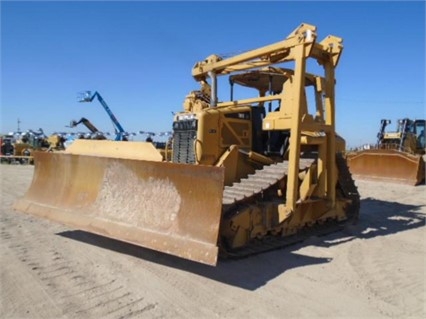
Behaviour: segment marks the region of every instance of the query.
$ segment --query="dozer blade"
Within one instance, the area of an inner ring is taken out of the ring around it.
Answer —
[[[224,175],[223,168],[141,160],[59,153],[35,152],[35,169],[32,184],[24,197],[15,203],[14,209],[55,221],[90,232],[214,266],[217,261],[218,250],[217,243],[220,220]]]
[[[393,182],[412,185],[417,185],[424,181],[425,175],[425,169],[423,157],[419,155],[414,155],[407,153],[389,149],[374,149],[361,151],[348,155],[348,165],[351,172],[355,179],[377,180]]]

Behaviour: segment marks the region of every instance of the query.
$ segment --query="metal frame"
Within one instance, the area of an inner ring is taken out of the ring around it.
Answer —
[[[290,134],[289,167],[287,185],[286,204],[280,206],[280,215],[284,216],[296,210],[298,200],[299,182],[298,178],[302,135],[303,131],[315,132],[319,138],[305,138],[305,143],[319,145],[318,181],[322,196],[328,199],[330,208],[334,208],[336,199],[335,186],[337,175],[335,160],[336,147],[335,130],[335,70],[343,49],[341,38],[330,35],[320,42],[316,42],[316,27],[308,24],[300,24],[285,40],[253,50],[225,59],[213,54],[195,65],[192,71],[192,75],[197,81],[205,82],[207,78],[211,78],[211,94],[210,107],[221,107],[245,105],[253,103],[261,103],[267,101],[280,100],[282,104],[292,102],[280,111],[268,113],[263,121],[263,130],[290,130]],[[278,95],[263,96],[244,100],[217,103],[217,76],[225,75],[246,70],[258,68],[290,61],[295,63],[294,74],[290,85]],[[323,103],[323,105],[317,105],[317,115],[314,119],[308,112],[305,97],[305,87],[306,63],[308,58],[314,58],[324,68],[324,77],[316,76],[316,83],[317,97],[322,94],[323,100],[317,98],[317,103]]]

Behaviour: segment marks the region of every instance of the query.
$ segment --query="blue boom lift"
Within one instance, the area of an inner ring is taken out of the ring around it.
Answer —
[[[109,116],[114,125],[116,137],[115,138],[116,141],[127,141],[127,134],[115,116],[110,109],[105,101],[102,97],[97,91],[96,91],[92,96],[91,91],[85,91],[79,100],[79,102],[91,102],[96,98],[97,98]]]

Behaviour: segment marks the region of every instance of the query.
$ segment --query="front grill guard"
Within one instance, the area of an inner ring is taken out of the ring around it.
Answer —
[[[197,136],[197,119],[191,119],[189,120],[178,120],[173,123],[174,138],[173,143],[173,154],[172,161],[175,163],[180,163],[193,164],[196,162],[195,157],[194,142]]]

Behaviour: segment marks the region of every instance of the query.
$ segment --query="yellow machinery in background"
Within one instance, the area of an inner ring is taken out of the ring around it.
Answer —
[[[34,151],[57,151],[64,150],[63,141],[65,139],[58,134],[53,134],[47,138],[43,133],[37,133],[30,130],[23,133],[16,133],[3,136],[0,137],[0,143],[1,147],[0,156],[0,161],[10,163],[33,164],[33,155]]]
[[[225,256],[244,256],[280,247],[314,234],[323,234],[340,228],[357,218],[359,210],[359,196],[343,156],[344,142],[335,132],[335,72],[342,50],[342,39],[331,35],[318,43],[316,26],[302,24],[281,41],[228,58],[212,55],[193,66],[192,75],[201,87],[187,96],[184,102],[184,110],[174,115],[171,161],[167,161],[151,143],[77,140],[63,153],[35,153],[36,168],[32,184],[24,197],[15,204],[16,209],[98,234],[210,265],[216,264],[219,253]],[[228,101],[218,101],[218,78],[222,76],[229,76],[231,96]],[[317,61],[323,71],[321,75],[306,72],[308,60]],[[254,97],[235,99],[234,84],[244,93]]]
[[[386,132],[387,125],[390,124],[390,120],[382,120],[381,123],[376,146],[371,149],[357,151],[348,153],[347,158],[350,169],[355,178],[371,180],[387,181],[412,185],[417,185],[425,181],[425,171],[424,156],[426,147],[425,144],[425,120],[421,119],[413,120],[405,118],[398,120],[397,130],[392,132]]]
[[[15,137],[13,133],[6,135],[0,135],[0,163],[6,162],[7,163],[32,163],[32,157],[30,153],[31,152],[28,148],[32,146],[27,143],[17,142]]]

